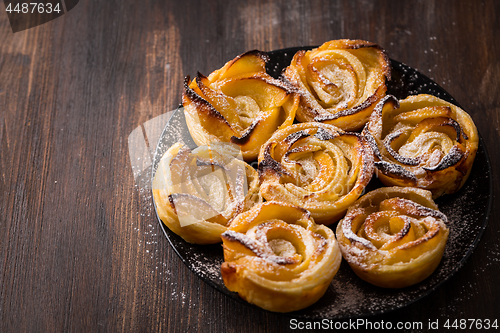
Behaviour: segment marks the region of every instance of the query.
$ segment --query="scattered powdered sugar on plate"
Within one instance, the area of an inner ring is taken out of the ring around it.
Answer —
[[[219,260],[213,260],[203,255],[203,251],[197,254],[193,254],[188,260],[189,263],[193,264],[192,270],[199,276],[208,278],[212,280],[218,280],[222,281],[220,270],[221,265],[223,262],[223,258],[221,255]],[[203,266],[196,267],[196,263],[200,262],[206,262],[207,264]],[[221,250],[222,252],[222,247]]]

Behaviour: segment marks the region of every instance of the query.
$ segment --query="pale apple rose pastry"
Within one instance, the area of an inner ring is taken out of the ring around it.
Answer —
[[[387,186],[391,185],[417,187],[429,190],[433,193],[433,198],[456,192],[462,187],[469,176],[478,147],[478,133],[475,125],[470,116],[460,108],[453,104],[431,95],[422,94],[409,97],[398,102],[396,98],[390,95],[386,96],[377,106],[363,132],[374,148],[378,178]]]
[[[201,146],[191,151],[188,147],[181,143],[176,143],[165,153],[159,163],[153,182],[153,194],[157,212],[159,217],[168,228],[188,242],[198,244],[209,244],[221,242],[220,234],[224,232],[231,221],[240,213],[249,209],[254,205],[262,201],[258,188],[258,174],[250,165],[237,158],[239,150],[227,144],[223,145],[215,143],[209,146]]]
[[[314,121],[332,124],[346,131],[360,130],[366,123],[374,107],[386,92],[386,80],[390,80],[391,72],[390,60],[384,50],[379,46],[373,43],[361,40],[351,40],[344,39],[328,41],[319,47],[309,51],[301,50],[295,54],[291,63],[285,70],[282,78],[297,89],[300,95],[300,102],[296,117],[299,122],[310,122]]]
[[[356,133],[345,132],[332,125],[311,122],[295,124],[284,129],[277,131],[263,146],[259,155],[259,164],[260,192],[264,199],[290,203],[304,208],[310,211],[316,222],[328,225],[336,222],[343,217],[348,207],[360,197],[371,178],[374,170],[372,149],[364,137]]]
[[[420,282],[432,274],[441,261],[448,237],[449,231],[446,225],[447,219],[445,215],[439,211],[432,199],[431,192],[422,189],[407,187],[386,187],[372,191],[360,198],[348,211],[345,217],[337,226],[336,235],[344,258],[360,278],[376,286],[387,288],[401,288],[413,285]]]
[[[196,144],[201,145],[207,145],[213,142],[230,142],[239,146],[241,150],[245,161],[251,161],[256,159],[261,145],[267,141],[275,130],[287,127],[292,124],[294,120],[299,98],[291,89],[280,81],[273,78],[266,73],[265,65],[268,58],[267,54],[257,51],[250,51],[237,57],[206,77],[199,73],[197,77],[191,82],[187,76],[182,100],[185,110],[186,122],[190,133]]]
[[[332,230],[325,226],[316,224],[307,210],[290,204],[269,201],[255,206],[250,210],[239,215],[234,219],[227,231],[222,234],[224,253],[224,262],[221,267],[222,278],[228,289],[238,293],[241,298],[266,310],[278,312],[290,312],[306,308],[323,296],[339,268],[342,256]]]

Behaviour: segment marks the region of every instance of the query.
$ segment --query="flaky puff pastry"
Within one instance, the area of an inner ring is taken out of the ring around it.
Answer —
[[[429,276],[437,267],[441,260],[448,237],[449,231],[446,225],[447,219],[438,209],[432,198],[431,192],[422,189],[406,187],[386,187],[372,191],[360,198],[348,211],[345,217],[337,226],[336,234],[343,256],[357,275],[362,279],[374,285],[386,288],[400,288],[416,284]]]
[[[301,96],[296,118],[301,122],[309,122],[314,121],[332,124],[342,129],[349,131],[361,129],[366,123],[375,105],[386,93],[386,79],[390,81],[390,61],[384,50],[379,46],[373,43],[361,40],[350,40],[345,39],[330,41],[313,50],[307,51],[301,50],[295,54],[291,63],[285,70],[283,74],[284,79],[296,88]]]
[[[153,181],[153,195],[158,215],[168,228],[188,242],[199,244],[209,244],[221,242],[220,234],[226,231],[228,225],[238,214],[251,208],[255,204],[263,201],[258,191],[258,176],[256,171],[245,162],[236,158],[239,151],[230,145],[223,145],[215,143],[209,146],[200,146],[192,151],[182,143],[176,143],[165,153],[160,162]]]
[[[390,95],[386,96],[377,106],[363,132],[372,145],[375,153],[377,173],[381,181],[388,186],[392,185],[417,187],[429,190],[433,193],[433,198],[458,191],[463,185],[469,176],[478,147],[478,135],[476,127],[470,116],[460,108],[437,97],[430,95],[422,94],[409,97],[398,102],[396,98]]]
[[[342,257],[332,229],[321,225],[317,225],[306,210],[289,204],[269,201],[255,206],[250,210],[237,216],[226,232],[222,234],[225,261],[221,267],[222,278],[228,289],[237,293],[245,300],[267,310],[278,312],[290,312],[305,308],[316,302],[325,292],[339,268]]]
[[[275,130],[289,126],[293,123],[299,99],[288,86],[268,75],[265,70],[265,64],[268,59],[267,54],[257,51],[250,51],[237,57],[206,77],[199,73],[193,81],[189,82],[189,76],[185,82],[185,87],[182,99],[185,110],[186,122],[190,133],[197,145],[206,145],[212,142],[230,142],[239,146],[246,161],[256,160],[261,145],[265,143]]]
[[[338,221],[345,213],[348,207],[360,197],[365,187],[371,179],[374,170],[373,161],[373,152],[365,138],[358,134],[345,132],[332,125],[311,122],[296,124],[276,132],[261,149],[259,156],[259,164],[260,192],[265,199],[291,203],[309,210],[316,222],[328,225]]]

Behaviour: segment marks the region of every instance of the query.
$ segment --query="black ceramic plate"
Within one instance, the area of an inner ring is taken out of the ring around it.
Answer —
[[[428,278],[417,285],[397,290],[389,290],[373,286],[358,278],[344,260],[325,295],[315,304],[308,308],[287,315],[299,318],[316,319],[330,318],[341,319],[379,314],[403,307],[431,293],[439,286],[448,279],[461,267],[477,245],[487,225],[492,201],[491,166],[484,144],[481,139],[478,152],[469,178],[464,186],[458,193],[441,197],[436,201],[441,211],[447,215],[450,221],[450,235],[442,261],[434,273]],[[228,296],[241,301],[237,294],[226,289],[220,274],[220,266],[223,261],[223,252],[220,244],[207,246],[189,244],[168,229],[160,220],[160,224],[171,245],[184,263],[197,275],[213,287]],[[394,95],[399,99],[403,99],[409,95],[424,93],[431,94],[458,105],[454,98],[429,78],[415,70],[399,62],[391,60],[392,70],[392,79],[388,84],[388,94]],[[176,141],[182,141],[190,147],[196,147],[188,131],[185,121],[183,109],[179,108],[172,116],[161,135],[156,151],[153,167],[153,177],[161,157]],[[276,78],[290,62],[295,52],[303,48],[292,48],[269,52],[270,60],[267,66],[268,73]],[[369,185],[369,190],[382,186],[375,177]]]

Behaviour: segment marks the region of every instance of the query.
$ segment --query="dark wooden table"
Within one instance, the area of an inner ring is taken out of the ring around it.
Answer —
[[[499,305],[500,299],[500,209],[498,204],[500,161],[500,42],[500,1],[488,1],[315,1],[123,1],[82,1],[70,12],[52,22],[13,34],[2,2],[0,10],[0,332],[172,332],[189,331],[236,332],[289,331],[290,318],[249,307],[214,290],[184,266],[166,240],[156,219],[148,189],[135,181],[129,155],[129,136],[134,129],[174,108],[180,103],[183,77],[198,72],[208,74],[242,52],[252,49],[270,50],[303,45],[317,45],[332,39],[359,37],[382,45],[391,57],[419,70],[445,88],[472,116],[489,152],[492,164],[494,188],[493,207],[488,227],[475,252],[456,274],[428,297],[399,310],[369,318],[374,322],[423,322],[468,319],[500,319]]]

